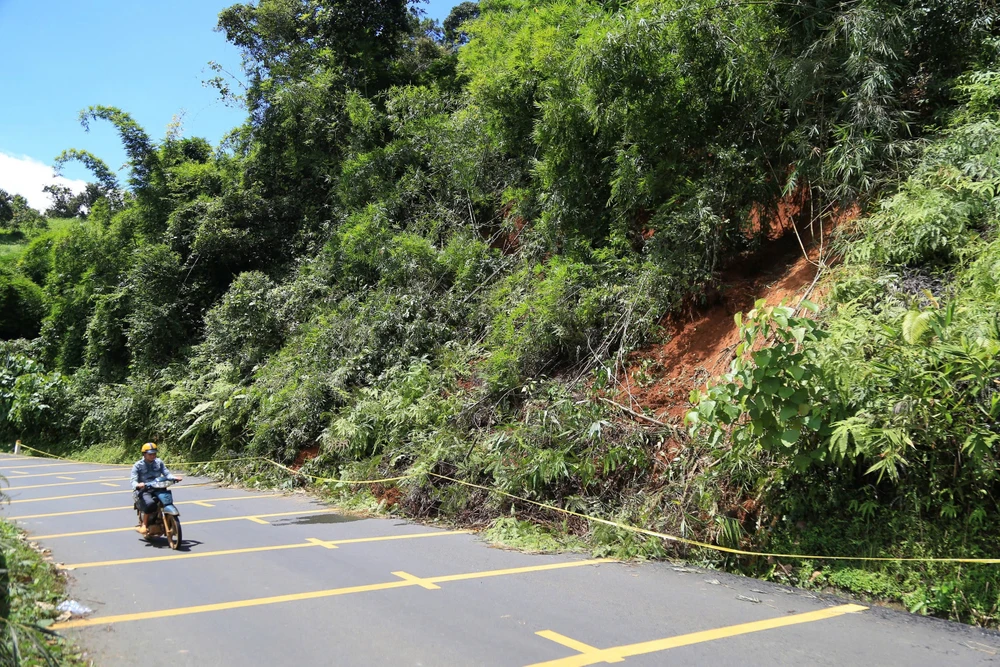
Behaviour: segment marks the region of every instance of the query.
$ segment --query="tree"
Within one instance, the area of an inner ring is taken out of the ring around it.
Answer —
[[[42,289],[25,277],[11,273],[5,270],[0,270],[0,340],[9,340],[19,338],[35,338],[40,331],[42,318],[46,315],[47,307]]]
[[[444,21],[443,25],[445,38],[447,41],[457,46],[463,45],[468,42],[470,36],[461,28],[465,23],[479,17],[480,11],[478,3],[469,1],[465,1],[454,7]]]
[[[45,212],[46,216],[52,218],[72,218],[78,215],[80,205],[71,189],[69,187],[56,184],[51,184],[43,187],[43,191],[49,195],[52,201],[50,206]]]
[[[6,229],[14,218],[13,199],[9,193],[2,189],[0,189],[0,229]]]
[[[347,84],[355,88],[385,80],[400,49],[400,37],[409,32],[407,0],[261,0],[255,4],[236,4],[220,13],[218,28],[226,34],[227,39],[243,51],[244,66],[252,81],[249,99],[251,112],[259,110],[271,87],[263,84],[269,80],[276,83],[303,78],[318,68],[341,69]]]
[[[11,223],[11,227],[26,236],[31,237],[36,235],[47,229],[47,223],[41,213],[30,206],[26,198],[20,195],[15,195],[12,200],[12,206],[14,213]]]

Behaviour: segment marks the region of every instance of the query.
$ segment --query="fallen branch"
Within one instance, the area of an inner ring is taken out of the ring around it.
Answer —
[[[675,431],[679,430],[677,427],[640,413],[609,399],[603,397],[599,397],[600,400],[612,405],[629,414],[637,418],[648,421],[659,426],[668,428]]]

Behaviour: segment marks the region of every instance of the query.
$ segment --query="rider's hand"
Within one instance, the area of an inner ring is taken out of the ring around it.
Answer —
[[[136,488],[138,489],[142,489],[145,487],[145,483],[140,483],[142,482],[138,483]]]
[[[176,482],[179,482],[183,480],[183,477],[177,476],[174,478]]]

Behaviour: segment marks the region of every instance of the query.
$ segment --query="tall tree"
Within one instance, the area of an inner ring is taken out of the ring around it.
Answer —
[[[0,189],[0,229],[7,228],[8,224],[14,219],[13,197],[3,189]]]
[[[476,18],[480,15],[480,11],[478,3],[469,1],[465,1],[453,7],[447,18],[443,21],[443,27],[445,39],[450,43],[457,46],[463,45],[468,42],[469,38],[468,33],[461,27],[467,22]]]

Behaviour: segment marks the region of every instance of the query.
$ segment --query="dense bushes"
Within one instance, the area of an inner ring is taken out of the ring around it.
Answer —
[[[28,278],[0,269],[0,312],[3,312],[3,317],[0,321],[0,339],[33,338],[37,336],[40,330],[42,320],[47,310],[47,303],[42,289]]]
[[[873,214],[842,230],[839,242],[846,260],[830,280],[830,303],[819,321],[793,317],[792,308],[755,310],[743,325],[744,342],[732,374],[700,396],[691,421],[707,425],[719,444],[724,465],[714,473],[721,484],[742,483],[745,492],[758,495],[774,523],[769,537],[773,548],[842,555],[991,557],[1000,491],[1000,289],[998,282],[1000,213],[998,161],[994,138],[1000,134],[997,112],[977,105],[975,96],[996,96],[994,77],[980,73],[969,79],[980,83],[965,93],[971,100],[940,139],[929,146],[913,174]],[[954,563],[915,571],[902,566],[836,566],[823,570],[829,581],[863,590],[873,578],[882,582],[870,593],[904,600],[915,610],[992,624],[1000,607],[994,572],[981,565],[965,572]],[[748,480],[742,469],[747,458],[768,461]]]

